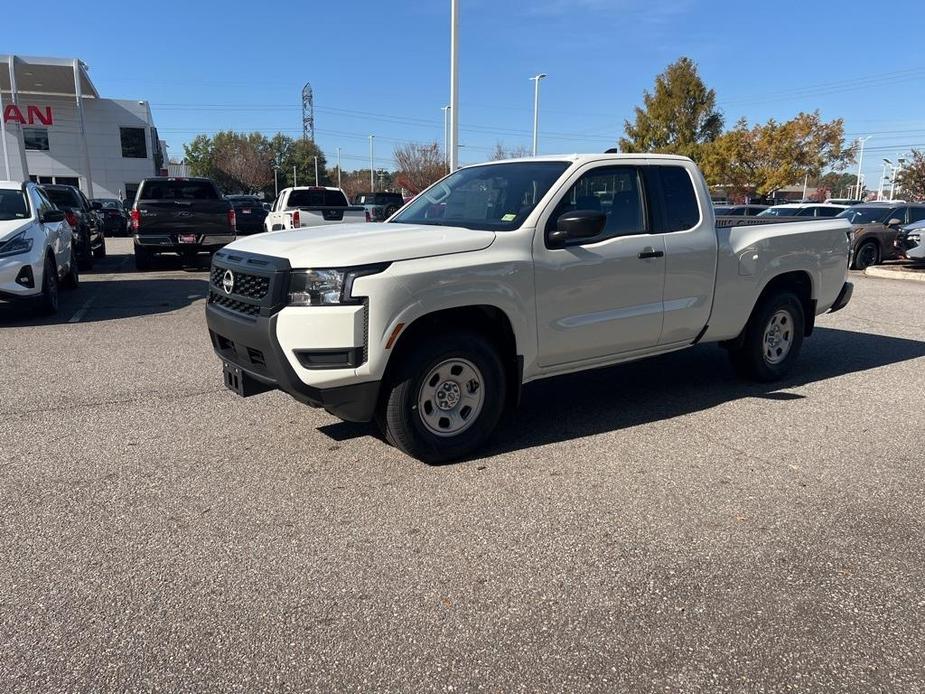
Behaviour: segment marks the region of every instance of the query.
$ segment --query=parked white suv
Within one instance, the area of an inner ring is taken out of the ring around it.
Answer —
[[[79,282],[72,230],[65,218],[65,213],[57,209],[38,186],[30,182],[0,181],[0,302],[36,300],[44,312],[53,313],[58,310],[58,290],[61,279],[69,286],[76,287]]]
[[[214,348],[222,360],[226,386],[245,397],[274,387],[350,421],[377,420],[391,444],[424,461],[437,462],[466,456],[489,437],[505,408],[516,404],[522,383],[682,349],[703,341],[724,342],[740,371],[760,380],[780,379],[789,371],[818,315],[847,305],[853,288],[846,282],[849,224],[836,218],[716,229],[708,188],[695,164],[683,157],[629,154],[560,156],[505,161],[463,168],[430,187],[384,224],[361,224],[264,234],[238,240],[214,255],[206,317]]]

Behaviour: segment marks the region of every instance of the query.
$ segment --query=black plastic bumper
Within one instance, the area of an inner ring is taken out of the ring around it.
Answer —
[[[313,407],[323,408],[343,420],[355,422],[369,422],[373,417],[380,390],[380,381],[374,381],[333,388],[322,389],[309,386],[300,380],[290,365],[276,339],[276,316],[258,316],[253,319],[239,318],[224,309],[210,304],[206,309],[207,322],[213,347],[226,366],[241,370],[238,378],[242,379],[236,391],[245,396],[274,388],[280,389],[300,401]]]
[[[853,293],[853,284],[850,282],[845,282],[838,296],[829,311],[831,313],[837,312],[843,308],[849,303]]]

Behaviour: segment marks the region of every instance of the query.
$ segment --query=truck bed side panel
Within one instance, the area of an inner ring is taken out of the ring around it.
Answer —
[[[816,314],[826,312],[834,302],[845,281],[848,259],[848,234],[851,225],[840,219],[748,226],[717,228],[718,253],[716,292],[709,328],[703,339],[709,342],[735,338],[744,327],[762,290],[774,277],[790,272],[803,271],[812,281],[812,297],[817,303]]]

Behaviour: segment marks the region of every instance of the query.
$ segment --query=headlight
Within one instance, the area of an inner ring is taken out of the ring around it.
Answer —
[[[33,244],[33,240],[27,237],[27,231],[24,231],[3,242],[0,242],[0,257],[7,257],[25,253],[31,251]]]
[[[359,277],[381,273],[389,264],[381,264],[347,269],[321,269],[293,270],[290,275],[288,302],[289,306],[317,306],[361,303],[361,299],[352,296],[353,281]]]
[[[921,239],[921,235],[919,231],[914,233],[909,233],[905,236],[908,241],[912,241],[916,243],[919,243]]]

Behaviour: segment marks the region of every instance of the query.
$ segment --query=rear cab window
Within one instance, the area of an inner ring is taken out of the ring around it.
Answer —
[[[290,193],[287,203],[287,207],[347,207],[348,203],[344,194],[338,190],[314,189],[307,189],[303,190],[295,190]]]
[[[138,196],[138,200],[155,201],[161,200],[168,201],[217,200],[221,198],[213,184],[208,181],[182,180],[147,180],[142,183]]]

